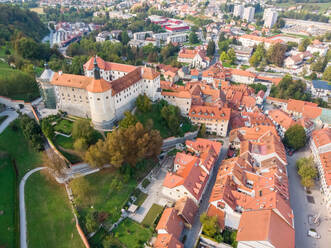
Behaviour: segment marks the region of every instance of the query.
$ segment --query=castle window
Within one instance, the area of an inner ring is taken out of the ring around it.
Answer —
[[[97,98],[98,101],[100,101],[100,98]]]
[[[107,97],[106,95],[106,99],[109,99],[108,95]]]
[[[72,91],[74,91],[74,88],[72,88]]]

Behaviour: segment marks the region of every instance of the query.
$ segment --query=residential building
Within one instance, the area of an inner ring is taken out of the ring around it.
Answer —
[[[312,54],[318,53],[318,55],[322,57],[326,55],[329,48],[328,44],[325,44],[321,42],[318,40],[314,40],[307,48],[306,50],[310,52]]]
[[[272,28],[277,21],[278,16],[278,12],[276,10],[272,9],[268,8],[270,9],[265,9],[263,18],[264,22],[264,26],[268,28]]]
[[[236,58],[237,62],[245,64],[249,64],[249,60],[252,54],[253,50],[253,48],[252,47],[248,47],[233,45],[230,46],[234,49],[236,56]]]
[[[268,38],[255,35],[247,34],[245,34],[241,36],[240,35],[239,40],[243,46],[248,47],[253,47],[262,43],[264,43],[265,48],[268,49],[273,45],[279,43],[284,44],[284,41],[281,39]]]
[[[236,241],[237,239],[238,243],[237,248],[250,248],[254,247],[265,248],[295,248],[295,232],[293,227],[289,225],[286,221],[274,211],[270,209],[258,209],[260,210],[247,211],[243,212],[238,229]]]
[[[179,53],[178,56],[178,62],[187,63],[192,67],[194,68],[198,68],[202,69],[208,67],[210,62],[209,56],[208,58],[206,55],[206,50],[203,48],[198,47],[194,49],[192,49],[182,48]]]
[[[231,109],[229,108],[221,108],[217,106],[209,106],[197,105],[193,105],[190,110],[189,115],[190,118],[193,124],[200,125],[204,124],[208,133],[215,134],[224,137],[226,137],[228,130],[229,123],[231,114]]]
[[[329,214],[331,216],[331,128],[326,127],[322,129],[313,131],[310,142],[310,147],[312,152],[314,156],[314,161],[316,162],[320,178],[321,184],[321,191],[323,195],[323,200]]]
[[[328,97],[331,97],[331,83],[330,85],[327,81],[317,80],[312,80],[312,84],[311,91],[313,96],[315,97],[326,98],[325,100],[328,100]]]
[[[46,95],[50,95],[50,90],[56,97],[56,108],[71,115],[87,118],[91,118],[93,123],[96,128],[110,128],[115,120],[118,120],[123,117],[124,112],[132,108],[137,97],[141,94],[145,94],[154,101],[162,97],[158,91],[160,87],[160,74],[151,68],[134,66],[107,62],[96,56],[91,58],[83,67],[85,75],[79,75],[67,74],[60,72],[52,72],[47,68],[42,75],[42,80],[37,79],[42,89],[47,89]]]
[[[242,5],[235,5],[234,8],[233,16],[235,17],[239,17],[241,19],[243,18],[244,12],[244,6]]]
[[[231,76],[231,81],[238,83],[249,84],[253,84],[255,80],[256,76],[257,75],[253,73],[248,71],[237,69],[232,68],[231,70],[230,68]]]
[[[180,34],[175,34],[167,37],[167,44],[172,43],[179,43],[179,44],[183,43],[187,41],[187,34],[185,33],[178,33]]]
[[[253,21],[255,12],[255,8],[253,7],[246,7],[245,9],[244,7],[243,19],[247,21],[248,22],[249,22]]]

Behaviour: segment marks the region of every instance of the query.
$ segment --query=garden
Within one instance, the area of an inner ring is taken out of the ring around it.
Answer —
[[[158,223],[157,222],[157,219],[159,219],[163,211],[164,207],[161,206],[156,204],[153,204],[149,211],[143,220],[142,223],[143,226],[152,227],[154,230],[154,224]]]
[[[179,108],[175,106],[168,104],[166,101],[162,100],[158,102],[147,107],[145,106],[141,107],[137,103],[137,111],[135,115],[138,120],[145,126],[151,125],[152,122],[153,128],[159,131],[162,138],[167,138],[173,136],[184,136],[185,133],[195,131],[197,128],[192,124],[190,120],[186,117],[181,116]]]

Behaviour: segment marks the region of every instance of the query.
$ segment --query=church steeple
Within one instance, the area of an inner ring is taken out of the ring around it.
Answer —
[[[100,80],[100,68],[99,68],[97,63],[96,56],[94,58],[94,79],[98,80],[99,78]]]

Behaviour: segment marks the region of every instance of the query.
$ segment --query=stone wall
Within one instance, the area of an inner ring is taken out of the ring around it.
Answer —
[[[166,150],[176,146],[176,144],[183,143],[187,140],[191,140],[196,138],[198,134],[198,129],[197,131],[185,133],[184,137],[170,137],[166,139],[163,140],[162,150]]]

